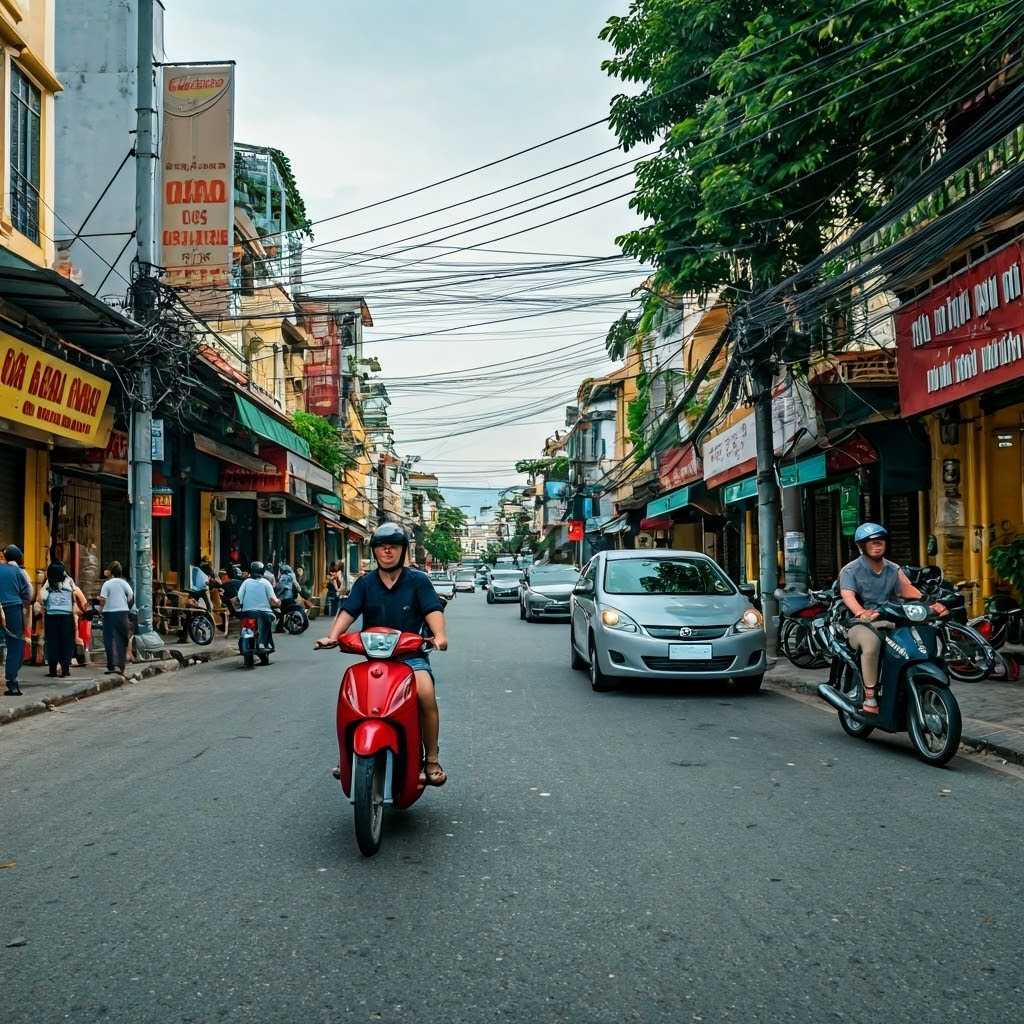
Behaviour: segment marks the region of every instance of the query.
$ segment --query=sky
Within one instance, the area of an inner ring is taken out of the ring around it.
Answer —
[[[305,253],[303,291],[364,296],[375,324],[365,330],[366,355],[378,358],[391,401],[389,416],[398,455],[420,457],[415,469],[436,474],[441,485],[498,488],[522,482],[514,463],[542,456],[545,439],[565,428],[565,412],[582,380],[611,371],[603,341],[610,323],[637,304],[630,294],[646,277],[645,268],[622,256],[614,237],[641,224],[628,205],[633,163],[644,151],[621,152],[605,121],[612,95],[628,88],[600,69],[612,49],[596,37],[609,16],[627,14],[628,0],[306,0],[285,6],[265,0],[165,0],[165,47],[168,61],[236,61],[235,140],[276,147],[288,156],[315,233]]]

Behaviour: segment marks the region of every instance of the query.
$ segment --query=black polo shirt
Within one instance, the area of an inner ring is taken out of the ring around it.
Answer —
[[[384,626],[412,633],[420,633],[425,623],[425,616],[434,611],[440,611],[444,608],[427,574],[406,567],[402,570],[395,585],[390,589],[383,583],[377,570],[357,578],[342,605],[343,610],[355,618],[362,616],[364,627]]]

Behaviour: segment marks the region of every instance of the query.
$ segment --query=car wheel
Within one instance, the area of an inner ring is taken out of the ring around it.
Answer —
[[[586,668],[587,664],[583,658],[579,654],[575,645],[575,639],[572,626],[570,623],[570,644],[571,666],[572,670],[582,670]]]
[[[494,596],[492,591],[488,590],[487,595],[487,603],[492,604],[495,602]]]
[[[614,688],[612,681],[604,674],[600,668],[595,646],[592,637],[589,644],[589,671],[592,689],[594,692],[606,692]]]
[[[734,679],[734,683],[739,692],[747,694],[757,693],[761,688],[764,677],[764,672],[755,676],[738,678]]]

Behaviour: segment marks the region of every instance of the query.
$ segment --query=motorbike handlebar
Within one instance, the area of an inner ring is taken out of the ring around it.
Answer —
[[[336,648],[339,646],[337,640],[326,642],[318,639],[314,644],[314,651]]]

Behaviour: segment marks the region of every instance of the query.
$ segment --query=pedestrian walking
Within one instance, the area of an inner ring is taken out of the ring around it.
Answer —
[[[343,582],[337,562],[331,562],[326,584],[325,601],[325,613],[332,618],[335,617],[341,605]]]
[[[86,612],[88,605],[84,593],[68,575],[63,562],[55,561],[48,566],[45,581],[39,589],[38,600],[43,617],[43,635],[49,677],[56,678],[59,669],[64,678],[69,678],[71,661],[75,654],[77,634],[76,625],[76,613]]]
[[[99,598],[102,616],[104,648],[107,662],[106,674],[124,674],[129,642],[129,623],[130,611],[134,605],[134,592],[123,576],[123,569],[119,561],[113,561],[109,567],[110,575],[101,588]]]
[[[11,544],[5,548],[3,554],[5,561],[0,564],[0,622],[7,645],[5,665],[6,696],[21,696],[18,678],[24,658],[25,641],[24,637],[25,625],[32,600],[32,589],[27,576],[21,566],[23,554],[16,545]]]

